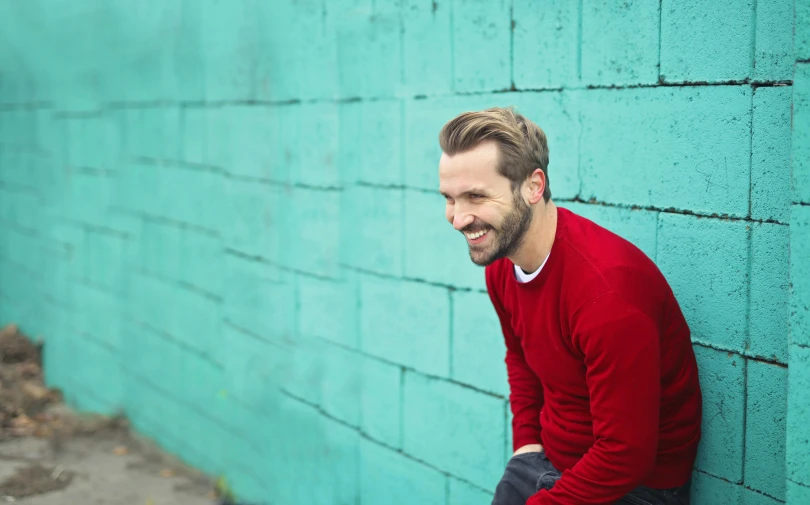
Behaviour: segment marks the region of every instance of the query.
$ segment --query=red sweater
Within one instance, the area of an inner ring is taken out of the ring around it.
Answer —
[[[634,245],[593,222],[559,207],[556,235],[548,260],[537,277],[523,285],[515,279],[513,262],[503,258],[485,268],[488,292],[499,317],[506,343],[506,361],[513,418],[513,448],[541,442],[551,463],[563,474],[551,491],[542,490],[530,498],[526,505],[612,504],[640,484],[663,489],[683,485],[690,477],[700,437],[701,395],[696,362],[690,339],[690,331],[670,287],[654,263]]]

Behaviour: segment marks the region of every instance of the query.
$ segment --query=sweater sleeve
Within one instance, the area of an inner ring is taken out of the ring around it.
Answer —
[[[542,384],[525,360],[520,340],[512,331],[510,320],[493,286],[492,273],[488,271],[486,277],[487,289],[492,303],[499,319],[505,341],[506,349],[505,363],[507,368],[507,375],[510,391],[509,398],[512,415],[512,435],[513,451],[525,445],[532,444],[542,444],[541,433],[540,412],[544,404],[544,400]]]
[[[613,293],[606,293],[587,303],[574,318],[572,330],[572,343],[583,354],[593,422],[594,444],[572,468],[565,471],[551,490],[542,490],[531,497],[525,505],[569,505],[583,503],[598,505],[614,503],[640,484],[653,470],[657,453],[660,399],[660,345],[658,328],[649,317]]]

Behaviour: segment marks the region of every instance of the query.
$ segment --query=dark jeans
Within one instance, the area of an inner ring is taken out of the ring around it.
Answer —
[[[529,497],[542,489],[551,489],[561,476],[561,472],[554,468],[543,452],[530,452],[513,456],[508,463],[504,474],[496,489],[493,500],[491,505],[524,505]],[[618,505],[690,505],[690,481],[687,484],[679,488],[662,490],[639,486],[617,502]]]

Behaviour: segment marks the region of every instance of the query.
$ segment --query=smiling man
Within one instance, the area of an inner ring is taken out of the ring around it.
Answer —
[[[544,131],[510,107],[461,114],[446,124],[438,136],[443,153],[439,165],[440,190],[446,199],[446,219],[466,237],[472,262],[485,268],[486,286],[505,338],[514,452],[495,491],[493,505],[688,504],[691,474],[700,437],[701,397],[697,368],[687,323],[665,278],[647,256],[631,243],[604,228],[552,202],[547,169],[548,149]]]

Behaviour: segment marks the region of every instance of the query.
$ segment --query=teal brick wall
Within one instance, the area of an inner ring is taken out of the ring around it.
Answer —
[[[257,503],[486,505],[511,451],[503,340],[484,288],[483,272],[469,261],[463,239],[444,222],[442,198],[437,195],[438,129],[463,110],[513,104],[547,131],[550,143],[550,185],[556,201],[631,240],[656,262],[670,281],[690,323],[704,391],[704,436],[693,476],[694,505],[800,505],[810,501],[810,268],[810,91],[810,3],[806,0],[551,1],[527,0],[281,0],[125,2],[57,2],[0,0],[0,324],[14,322],[45,343],[46,378],[77,408],[108,413],[124,410],[136,428],[205,472],[226,477],[243,500]]]

